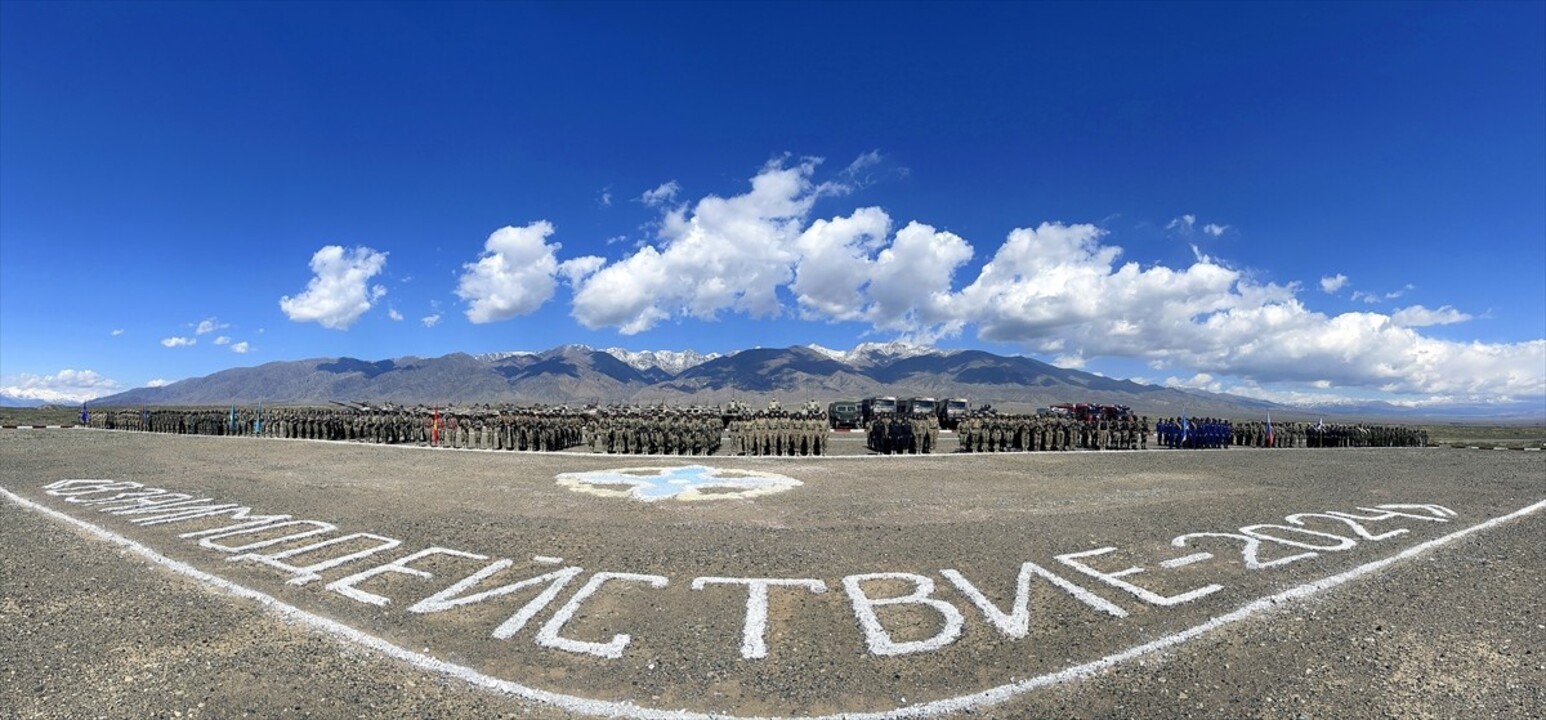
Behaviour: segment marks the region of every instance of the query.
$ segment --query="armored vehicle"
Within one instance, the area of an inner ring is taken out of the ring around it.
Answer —
[[[839,400],[829,404],[827,408],[827,416],[830,429],[854,429],[859,427],[863,417],[861,402],[854,400]]]

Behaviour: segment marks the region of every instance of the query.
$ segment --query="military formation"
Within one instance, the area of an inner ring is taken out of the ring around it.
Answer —
[[[1182,418],[1164,418],[1156,423],[1156,436],[1159,446],[1174,449],[1220,449],[1229,447],[1237,436],[1229,421],[1212,418]]]
[[[996,414],[975,414],[962,421],[957,429],[961,452],[1033,452],[1077,450],[1123,450],[1146,449],[1149,432],[1147,418],[1127,418],[1117,419],[1095,418],[1080,420],[1064,415]]]
[[[615,406],[578,410],[560,406],[503,406],[380,408],[342,406],[334,408],[126,408],[90,410],[85,423],[94,428],[181,434],[251,436],[473,449],[548,452],[582,448],[595,453],[649,455],[819,456],[829,453],[829,429],[822,410],[809,404],[802,410],[767,409],[758,412],[736,403],[729,412],[707,407]],[[1158,447],[1179,449],[1400,447],[1428,445],[1427,431],[1403,426],[1226,420],[1215,418],[1164,418],[1151,425],[1147,417],[1091,417],[1083,420],[1064,414],[1008,414],[977,412],[962,420],[956,430],[959,452],[1022,452],[1147,449],[1152,434]],[[878,455],[935,453],[940,447],[940,421],[933,415],[902,417],[883,413],[865,426],[867,450]]]
[[[586,419],[570,410],[541,407],[495,409],[486,407],[446,410],[425,407],[386,409],[316,408],[142,409],[97,410],[88,412],[87,423],[90,427],[181,434],[255,436],[294,439],[361,442],[377,444],[406,444],[464,449],[554,451],[580,445]]]
[[[584,430],[584,441],[591,451],[612,454],[686,455],[713,455],[721,449],[723,424],[719,415],[702,409],[648,408],[623,407],[596,411],[589,414]]]
[[[938,417],[931,415],[918,415],[903,417],[883,414],[874,418],[866,428],[866,442],[868,450],[881,454],[906,454],[933,453],[938,446],[940,429]]]
[[[184,434],[221,435],[254,435],[263,434],[256,415],[251,410],[234,408],[230,410],[210,409],[179,410],[142,408],[135,409],[93,410],[84,416],[89,427],[101,429]]]
[[[1159,421],[1156,427],[1159,444],[1164,447],[1192,449],[1215,449],[1233,447],[1260,448],[1408,447],[1421,447],[1428,445],[1428,433],[1422,429],[1397,426],[1358,424],[1337,424],[1259,421],[1232,421],[1213,418],[1170,418]]]
[[[799,456],[822,455],[826,452],[828,429],[824,414],[808,410],[801,412],[787,412],[779,410],[753,412],[749,417],[742,416],[730,420],[727,427],[729,443],[728,450],[731,454],[750,456]]]
[[[1319,422],[1305,428],[1303,433],[1304,447],[1319,448],[1364,447],[1421,447],[1429,445],[1428,431],[1422,429],[1400,426],[1353,424],[1326,424]]]

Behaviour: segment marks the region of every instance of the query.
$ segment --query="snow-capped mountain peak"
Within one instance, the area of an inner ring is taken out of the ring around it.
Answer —
[[[858,366],[875,364],[926,355],[944,355],[950,353],[927,345],[921,345],[899,341],[893,341],[882,343],[862,343],[847,351],[837,350],[814,344],[805,345],[807,349],[842,363]]]
[[[690,349],[683,351],[664,351],[654,350],[632,351],[619,347],[611,347],[602,351],[640,371],[656,368],[675,375],[689,368],[720,357],[719,353],[700,353]]]
[[[475,359],[485,363],[494,363],[511,357],[535,355],[536,353],[532,351],[503,351],[499,352],[484,353],[472,355]]]
[[[847,361],[848,351],[837,350],[814,344],[809,344],[804,347],[835,361],[846,363]]]

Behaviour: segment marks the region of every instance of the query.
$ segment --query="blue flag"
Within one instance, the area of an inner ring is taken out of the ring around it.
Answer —
[[[84,401],[81,408],[80,417],[80,422],[84,424],[88,423],[88,413],[86,405]]]

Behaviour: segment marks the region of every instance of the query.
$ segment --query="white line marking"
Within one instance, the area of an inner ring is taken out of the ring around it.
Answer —
[[[1161,567],[1169,569],[1174,569],[1198,562],[1206,561],[1214,557],[1212,553],[1208,552],[1202,552],[1170,560],[1166,560],[1159,563]]]
[[[0,492],[17,505],[74,525],[102,539],[125,548],[158,565],[235,596],[256,601],[284,619],[306,625],[346,641],[353,642],[425,670],[455,677],[480,687],[589,715],[670,720],[756,720],[760,718],[688,711],[642,708],[631,703],[589,699],[528,687],[396,645],[333,620],[287,604],[271,596],[208,573],[164,555],[133,540],[0,488]],[[1310,583],[1306,583],[1251,602],[1235,610],[1188,629],[1069,668],[966,695],[882,711],[820,716],[786,716],[790,720],[885,720],[931,716],[997,704],[1035,689],[1094,676],[1128,661],[1173,647],[1219,628],[1280,607],[1282,603],[1303,599],[1461,538],[1546,509],[1546,499],[1519,510],[1419,544],[1395,554]]]

